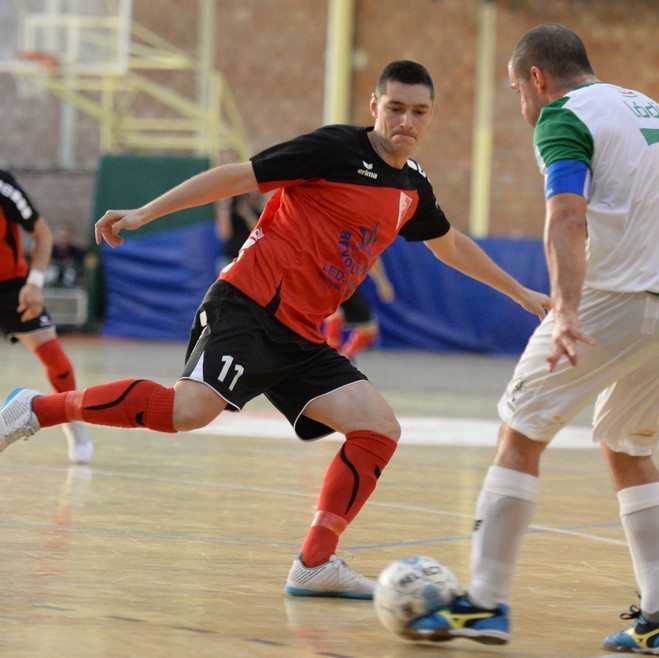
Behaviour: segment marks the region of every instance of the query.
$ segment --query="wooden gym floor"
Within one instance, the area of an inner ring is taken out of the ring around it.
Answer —
[[[603,636],[627,625],[617,617],[635,600],[635,585],[613,492],[599,451],[578,436],[567,448],[553,447],[545,454],[541,499],[532,529],[524,543],[512,599],[513,639],[506,647],[487,647],[463,639],[440,645],[413,645],[381,628],[370,602],[285,597],[282,587],[312,515],[321,478],[340,443],[330,439],[307,445],[292,439],[265,400],[252,402],[243,414],[223,416],[207,430],[177,436],[90,426],[96,450],[92,467],[68,466],[64,439],[59,428],[46,429],[27,442],[17,443],[0,456],[0,524],[3,539],[0,545],[0,657],[203,657],[332,658],[521,657],[581,658],[607,655],[600,647]],[[493,450],[496,428],[496,402],[512,370],[515,360],[476,356],[380,352],[373,349],[358,363],[401,415],[406,432],[372,499],[342,538],[339,554],[360,572],[375,577],[390,562],[403,555],[426,554],[446,562],[464,583],[468,577],[469,538],[476,498]],[[114,341],[63,336],[63,342],[76,367],[79,387],[127,377],[148,377],[169,385],[179,375],[184,344]],[[49,391],[42,369],[27,349],[0,344],[0,398],[17,384]],[[427,434],[439,434],[445,444],[423,444],[417,431],[420,421]],[[576,420],[584,427],[588,422],[587,411]],[[467,441],[469,429],[482,440]]]

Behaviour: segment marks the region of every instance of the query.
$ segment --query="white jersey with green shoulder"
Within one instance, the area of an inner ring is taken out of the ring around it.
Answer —
[[[591,172],[579,193],[587,198],[587,270],[585,286],[594,289],[619,292],[659,291],[659,104],[642,93],[603,83],[594,83],[577,88],[542,109],[534,134],[536,157],[544,175],[553,163],[561,161],[584,162]],[[547,198],[553,196],[548,177],[546,187]]]

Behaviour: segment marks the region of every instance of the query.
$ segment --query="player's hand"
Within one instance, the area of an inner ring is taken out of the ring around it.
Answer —
[[[100,245],[103,239],[113,248],[122,244],[124,239],[119,236],[120,230],[134,230],[145,224],[148,221],[140,209],[134,210],[108,210],[101,219],[96,222],[94,229],[96,243]]]
[[[523,287],[521,293],[516,301],[528,312],[534,314],[542,321],[551,308],[551,298],[545,294]]]
[[[19,303],[17,307],[17,312],[21,314],[21,322],[27,322],[36,318],[43,312],[44,305],[42,289],[32,283],[26,283],[19,291],[18,299]]]
[[[549,372],[552,372],[562,357],[566,356],[572,366],[576,366],[578,362],[577,347],[577,343],[581,342],[591,347],[596,345],[595,341],[589,336],[581,331],[581,325],[575,313],[555,312],[554,315],[555,324],[551,342],[550,354],[547,358],[548,368]]]

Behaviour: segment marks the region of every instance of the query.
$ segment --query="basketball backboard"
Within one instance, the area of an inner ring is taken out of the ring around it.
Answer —
[[[94,75],[122,75],[127,72],[130,37],[132,0],[3,0],[0,4],[0,70],[17,73],[40,67],[64,67],[68,73]]]

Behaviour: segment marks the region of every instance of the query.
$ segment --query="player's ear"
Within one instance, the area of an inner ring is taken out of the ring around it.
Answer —
[[[370,108],[371,114],[373,118],[377,118],[377,112],[378,100],[375,94],[376,93],[372,93],[370,101]]]
[[[530,78],[533,84],[538,91],[543,91],[546,86],[547,81],[545,75],[541,69],[533,65],[530,70]]]

